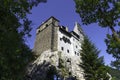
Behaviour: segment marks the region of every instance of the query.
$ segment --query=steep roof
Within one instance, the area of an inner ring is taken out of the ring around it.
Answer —
[[[41,26],[52,18],[57,21],[60,22],[60,21],[53,16],[52,16],[49,18],[36,29],[40,28],[40,26]]]
[[[75,25],[73,30],[76,34],[80,35],[82,33],[83,35],[83,31],[79,23],[77,22],[75,22]]]

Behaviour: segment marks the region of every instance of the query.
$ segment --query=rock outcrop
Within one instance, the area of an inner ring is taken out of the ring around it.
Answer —
[[[52,79],[56,77],[55,76],[64,80],[66,80],[70,78],[74,80],[84,80],[83,74],[83,70],[79,67],[80,61],[81,63],[80,59],[72,56],[73,57],[63,55],[61,52],[56,51],[52,52],[50,50],[46,50],[48,51],[45,51],[32,63],[28,66],[27,74],[28,72],[27,80],[31,79],[34,80],[54,80]]]

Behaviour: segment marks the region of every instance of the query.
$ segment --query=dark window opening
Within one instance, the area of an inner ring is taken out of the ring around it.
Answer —
[[[61,50],[64,50],[63,46],[62,48],[61,46]]]
[[[79,53],[76,54],[79,56]]]
[[[41,30],[38,30],[38,34],[40,31]]]
[[[67,53],[69,53],[69,50],[67,50]]]
[[[65,43],[67,43],[71,44],[71,41],[67,38],[64,36],[62,38]]]
[[[77,44],[76,47],[77,49]]]
[[[66,30],[66,27],[64,26],[61,27],[65,30]]]
[[[48,24],[46,24],[46,27],[48,27]]]
[[[71,62],[71,59],[69,58],[68,57],[67,62]]]
[[[76,52],[75,50],[75,54],[76,56]]]
[[[63,38],[60,38],[60,42],[62,39]]]

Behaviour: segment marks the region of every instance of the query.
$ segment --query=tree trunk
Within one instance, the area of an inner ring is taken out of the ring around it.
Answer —
[[[120,39],[118,35],[113,27],[110,27],[111,30],[115,39],[116,39],[116,41],[120,42]]]

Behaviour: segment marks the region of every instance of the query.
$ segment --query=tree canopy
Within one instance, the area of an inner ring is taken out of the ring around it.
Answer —
[[[110,67],[106,66],[109,68],[109,72],[113,78],[113,80],[119,80],[120,78],[120,70],[114,69]]]
[[[81,17],[83,23],[85,24],[89,24],[94,22],[96,23],[97,21],[99,25],[103,27],[113,27],[117,25],[119,25],[120,21],[119,22],[120,12],[120,4],[119,0],[75,0],[76,6],[76,11]]]
[[[119,58],[120,60],[119,56],[120,58],[120,33],[119,29],[120,23],[120,1],[118,0],[74,0],[76,4],[76,11],[80,16],[83,23],[84,24],[89,25],[87,24],[95,23],[99,23],[97,24],[103,28],[109,28],[112,32],[112,34],[107,34],[107,37],[105,41],[107,46],[107,51],[108,53],[113,55],[114,59],[115,57],[117,62]],[[117,28],[117,29],[114,28],[118,27]],[[119,63],[118,65],[120,65]]]
[[[31,21],[27,18],[27,14],[30,14],[30,9],[31,11],[32,7],[36,6],[41,2],[46,2],[46,0],[0,0],[0,70],[0,80],[24,80],[22,79],[23,77],[25,72],[25,68],[26,66],[34,57],[30,49],[25,43],[25,35],[30,36],[29,31],[30,33],[31,27],[30,28]]]

